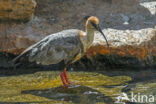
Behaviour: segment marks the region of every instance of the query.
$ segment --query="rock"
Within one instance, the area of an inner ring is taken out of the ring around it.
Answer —
[[[108,0],[100,0],[96,3],[95,0],[77,1],[73,1],[71,0],[67,1],[57,0],[53,1],[49,0],[37,0],[38,5],[35,12],[36,15],[33,19],[26,23],[0,23],[0,53],[10,53],[16,55],[20,54],[24,49],[37,42],[46,36],[50,34],[58,32],[66,29],[70,29],[74,28],[81,29],[85,26],[85,22],[83,19],[84,16],[89,15],[95,15],[100,18],[100,26],[105,30],[103,30],[109,42],[111,49],[111,53],[107,48],[104,41],[102,36],[98,33],[96,33],[94,42],[91,48],[87,52],[85,57],[73,65],[77,67],[87,65],[87,67],[92,67],[92,65],[98,66],[95,64],[100,64],[99,66],[104,67],[107,63],[108,66],[115,65],[121,66],[121,64],[126,66],[139,65],[150,65],[156,63],[155,52],[156,54],[155,47],[155,30],[154,26],[156,25],[156,15],[153,14],[155,9],[156,1],[151,2],[150,0],[134,0],[133,2],[130,0],[117,0],[119,1],[112,0],[112,2],[108,2]],[[6,62],[2,61],[3,63],[7,64],[8,60]]]
[[[4,23],[0,24],[0,28],[1,32],[0,37],[0,51],[3,52],[11,53],[16,55],[19,54],[25,49],[31,45],[37,42],[42,39],[47,35],[49,35],[48,31],[45,32],[44,29],[46,28],[50,29],[47,25],[40,23],[40,21],[35,19],[35,24],[33,19],[32,21],[31,21],[25,24],[8,23]]]
[[[8,19],[19,20],[28,20],[32,18],[35,10],[36,4],[35,0],[1,0],[0,3],[0,19],[4,20]]]
[[[156,29],[150,28],[146,28],[148,29],[134,30],[126,30],[108,29],[104,29],[103,31],[107,38],[111,48],[111,50],[108,50],[107,46],[105,41],[100,33],[95,34],[95,38],[93,44],[89,50],[87,51],[86,55],[89,57],[97,54],[98,53],[103,55],[106,54],[116,54],[122,56],[132,56],[136,57],[140,59],[145,59],[149,56],[156,56]]]
[[[155,7],[156,3],[155,1],[146,2],[148,1],[140,3],[140,5],[144,6],[145,8],[149,8],[147,9],[152,13],[150,14],[155,15],[156,11],[156,5]]]

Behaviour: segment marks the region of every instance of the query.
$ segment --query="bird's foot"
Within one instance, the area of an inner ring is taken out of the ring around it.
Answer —
[[[68,85],[71,86],[75,85],[75,83],[70,81],[69,81]]]

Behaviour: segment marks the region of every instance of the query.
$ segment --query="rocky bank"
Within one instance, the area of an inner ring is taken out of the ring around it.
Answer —
[[[99,17],[101,25],[110,45],[111,49],[112,50],[108,50],[105,44],[105,42],[101,37],[98,32],[95,33],[95,37],[94,42],[90,49],[86,52],[86,56],[71,66],[72,68],[76,67],[80,69],[88,67],[91,68],[102,69],[107,66],[123,67],[136,66],[155,66],[156,62],[156,27],[155,29],[156,21],[156,2],[153,0],[117,0],[100,0],[97,2],[94,0],[82,0],[76,1],[70,0],[66,1],[62,0],[35,0],[23,0],[20,2],[12,0],[6,1],[0,1],[0,9],[0,19],[2,20],[0,24],[0,42],[1,62],[0,67],[9,67],[8,62],[14,57],[22,52],[26,48],[50,34],[66,29],[76,28],[84,30],[85,21],[82,19],[87,15],[93,15]],[[20,20],[18,21],[11,21],[13,20]]]

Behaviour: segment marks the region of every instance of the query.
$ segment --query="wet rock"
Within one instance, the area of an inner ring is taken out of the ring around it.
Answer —
[[[35,0],[1,0],[0,3],[0,19],[4,20],[8,19],[19,20],[28,20],[32,18],[34,13],[34,10],[36,6],[36,4]]]

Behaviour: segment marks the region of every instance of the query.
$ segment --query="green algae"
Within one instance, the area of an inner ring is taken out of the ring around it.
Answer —
[[[120,85],[126,85],[128,81],[131,81],[131,78],[127,76],[117,76],[111,77],[101,74],[93,72],[70,72],[68,73],[69,79],[72,82],[74,82],[74,85],[78,85],[81,87],[75,87],[67,89],[65,89],[62,87],[62,83],[59,76],[59,72],[52,71],[50,72],[38,72],[34,74],[21,75],[17,76],[3,77],[0,78],[0,102],[33,102],[62,103],[72,103],[69,101],[63,101],[46,97],[28,93],[28,94],[21,92],[34,90],[39,90],[43,91],[47,89],[52,89],[51,91],[53,92],[50,92],[55,94],[59,93],[68,95],[81,96],[82,96],[84,100],[85,96],[84,93],[88,91],[97,92],[106,96],[114,97],[115,95],[121,93],[122,86],[117,86]],[[108,87],[110,86],[114,86],[117,85],[116,87]],[[99,102],[100,104],[102,103],[104,104],[104,102]]]

